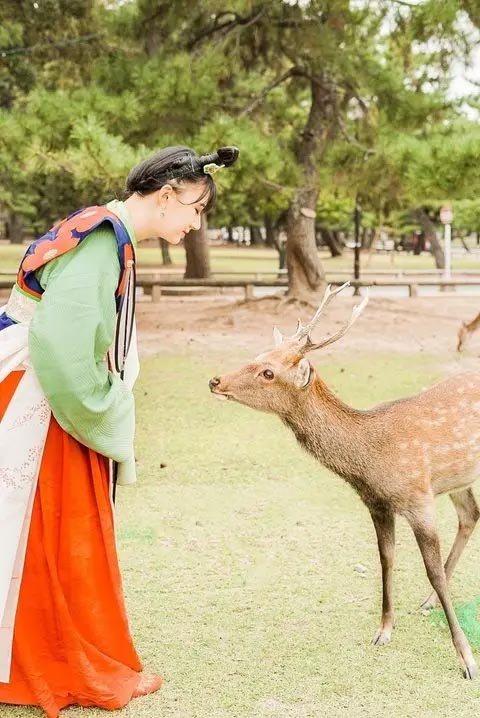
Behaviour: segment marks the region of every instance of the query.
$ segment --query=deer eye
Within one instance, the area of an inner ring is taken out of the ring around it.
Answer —
[[[262,375],[265,379],[270,380],[272,380],[274,377],[274,373],[269,369],[265,369],[262,373]]]

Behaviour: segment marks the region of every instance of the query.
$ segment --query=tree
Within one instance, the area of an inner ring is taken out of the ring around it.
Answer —
[[[228,75],[218,82],[232,110],[245,104],[238,114],[253,118],[257,126],[269,126],[267,131],[293,160],[295,181],[290,187],[287,218],[289,291],[293,298],[308,299],[323,283],[324,277],[315,248],[314,215],[321,190],[320,176],[329,151],[342,137],[362,154],[378,142],[378,133],[386,123],[391,130],[420,131],[425,121],[432,122],[431,109],[435,109],[434,121],[451,106],[445,99],[446,72],[452,59],[458,54],[457,46],[467,53],[468,43],[456,25],[459,6],[452,0],[447,0],[439,10],[438,3],[428,0],[422,4],[379,1],[352,4],[346,1],[311,0],[305,3],[259,0],[250,3],[232,0],[225,6],[211,0],[197,7],[190,20],[182,14],[180,42],[193,53],[193,63],[206,51],[213,53],[220,47]],[[185,5],[181,2],[176,9],[177,14]]]
[[[185,237],[184,242],[186,253],[186,268],[184,276],[186,279],[191,278],[209,278],[210,274],[210,265],[208,248],[207,229],[207,220],[203,214],[200,230],[193,230]]]
[[[393,214],[407,212],[428,236],[437,267],[443,267],[443,252],[437,238],[435,225],[441,204],[456,197],[478,196],[479,185],[474,159],[478,141],[476,124],[459,115],[459,104],[448,98],[451,65],[453,60],[468,59],[474,38],[469,25],[459,21],[459,3],[449,0],[440,5],[429,1],[417,5],[395,2],[385,6],[392,30],[383,40],[383,63],[376,66],[373,78],[369,83],[370,91],[375,90],[374,103],[365,90],[359,95],[345,124],[345,139],[331,146],[325,158],[324,170],[331,169],[328,183],[335,182],[341,195],[350,196],[353,205],[355,196],[360,198],[363,206],[374,212],[378,224],[391,223]]]
[[[42,0],[36,3],[29,0],[2,0],[0,7],[0,107],[12,108],[19,93],[27,93],[39,84],[52,89],[71,87],[90,79],[94,61],[101,54],[104,35],[101,29],[104,15],[102,5],[94,0]]]
[[[120,4],[98,0],[41,0],[38,11],[28,13],[29,3],[5,0],[2,7],[5,33],[0,29],[0,45],[10,50],[35,46],[35,51],[18,55],[15,73],[10,55],[0,59],[0,92],[7,98],[0,112],[0,204],[35,231],[79,206],[121,195],[125,175],[137,160],[166,144],[185,144],[205,153],[222,144],[237,144],[241,149],[240,162],[230,171],[218,173],[219,200],[210,221],[227,226],[260,226],[267,218],[269,241],[275,243],[286,218],[290,296],[311,301],[324,279],[315,244],[315,223],[335,253],[339,248],[331,232],[349,232],[354,201],[361,199],[365,224],[371,229],[383,225],[392,216],[425,207],[434,221],[441,201],[454,198],[479,196],[473,156],[478,151],[475,125],[460,118],[456,104],[447,98],[449,68],[453,58],[468,56],[471,40],[458,19],[461,7],[476,21],[475,4],[467,0],[426,1],[420,4],[382,0],[342,1],[246,0],[208,0],[193,4],[186,0],[140,0]],[[61,30],[50,21],[65,14]],[[8,87],[1,84],[8,73]]]
[[[296,181],[290,195],[287,217],[287,264],[289,275],[289,293],[295,298],[307,298],[310,293],[319,289],[325,279],[316,251],[314,218],[319,189],[318,184],[318,162],[325,145],[334,134],[336,127],[338,96],[333,74],[334,57],[349,11],[347,2],[337,2],[334,10],[325,3],[312,1],[303,9],[297,5],[263,0],[251,3],[248,9],[243,2],[231,2],[229,12],[208,13],[202,23],[196,18],[193,36],[189,42],[191,48],[199,47],[208,39],[209,43],[217,39],[230,61],[234,60],[245,72],[256,73],[255,79],[246,85],[242,84],[232,89],[233,101],[241,99],[242,89],[250,89],[251,97],[241,114],[254,117],[258,123],[265,114],[265,103],[275,90],[285,84],[287,88],[280,98],[283,114],[276,119],[274,109],[270,118],[270,131],[277,133],[281,120],[290,120],[299,139],[288,138],[286,150],[293,155],[296,172]],[[233,34],[242,37],[242,44],[224,43],[224,38]],[[257,89],[262,77],[267,78],[267,83]],[[306,108],[287,111],[288,102],[292,108]],[[271,67],[279,68],[273,73]]]
[[[162,265],[167,266],[172,265],[172,261],[169,250],[169,244],[165,239],[159,238],[160,247],[162,256]]]

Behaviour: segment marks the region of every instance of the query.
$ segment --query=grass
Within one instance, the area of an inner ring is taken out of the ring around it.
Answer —
[[[137,648],[149,669],[162,672],[167,682],[158,694],[136,700],[115,715],[131,718],[349,718],[358,716],[404,718],[469,718],[480,710],[480,685],[463,681],[446,626],[422,616],[417,607],[429,591],[423,566],[409,528],[400,520],[395,581],[397,625],[391,645],[380,649],[369,645],[380,613],[380,573],[374,531],[366,509],[347,486],[300,451],[293,438],[275,417],[256,413],[238,405],[216,403],[209,395],[207,381],[213,374],[235,368],[245,357],[198,351],[163,355],[144,360],[137,390],[137,449],[139,484],[121,489],[118,498],[119,547],[129,614]],[[434,358],[367,355],[353,358],[337,354],[336,362],[320,367],[322,376],[346,400],[359,407],[414,392],[438,378]],[[456,605],[475,601],[479,595],[478,568],[479,534],[473,538],[453,580],[452,591]],[[445,547],[452,542],[456,523],[449,501],[442,498],[438,503],[440,530]],[[41,715],[38,710],[0,706],[0,718],[27,718]],[[71,718],[100,718],[102,711],[74,708],[64,711]],[[352,570],[358,562],[368,568],[364,575]]]
[[[225,246],[217,247],[210,248],[211,271],[227,271],[232,270],[253,273],[257,271],[276,271],[278,267],[278,255],[276,251],[265,248],[229,247]],[[431,255],[424,253],[419,256],[403,253],[399,253],[394,256],[383,254],[374,254],[369,265],[365,254],[361,258],[361,265],[364,269],[395,270],[417,270],[434,269],[435,265]],[[0,244],[0,270],[15,272],[26,247],[17,245]],[[319,254],[325,270],[329,274],[344,270],[353,270],[353,254],[348,249],[342,257],[332,258],[329,253],[322,250]],[[154,247],[140,248],[137,253],[139,266],[161,266],[160,250]],[[470,256],[453,257],[452,270],[480,270],[480,259],[478,255]],[[170,252],[173,262],[172,271],[181,271],[185,263],[185,250],[181,247],[171,247]]]

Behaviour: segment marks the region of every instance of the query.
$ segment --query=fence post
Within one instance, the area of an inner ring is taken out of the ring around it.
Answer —
[[[245,287],[245,301],[252,300],[254,297],[253,288],[254,290],[253,284],[246,284]]]
[[[152,286],[152,290],[151,294],[152,298],[152,302],[159,302],[161,298],[162,290],[161,286],[156,284]]]

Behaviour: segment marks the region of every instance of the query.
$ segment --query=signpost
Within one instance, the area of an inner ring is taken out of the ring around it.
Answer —
[[[361,214],[361,210],[357,199],[356,198],[354,213],[354,238],[355,242],[354,247],[354,280],[360,280],[360,257],[361,241],[360,236]],[[360,291],[359,287],[355,285],[354,292],[354,296],[359,295]]]
[[[444,250],[445,260],[444,279],[451,280],[451,226],[453,219],[453,211],[451,207],[446,205],[441,208],[440,213],[440,219],[444,226]]]

